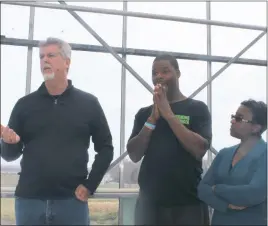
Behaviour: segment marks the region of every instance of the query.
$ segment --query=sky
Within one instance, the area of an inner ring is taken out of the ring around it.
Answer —
[[[240,142],[229,136],[230,120],[230,115],[234,113],[243,100],[251,98],[258,100],[266,101],[266,67],[233,64],[212,82],[212,93],[213,147],[218,150]],[[120,92],[121,80],[121,65],[111,54],[73,51],[72,56],[69,77],[73,82],[74,86],[97,96],[105,112],[112,133],[115,150],[114,161],[120,154],[120,114],[121,96]],[[206,54],[206,25],[184,23],[129,17],[127,21],[127,48],[133,48],[191,53]],[[1,49],[1,123],[6,125],[13,107],[17,100],[25,95],[27,52],[27,47],[6,46],[2,44]],[[36,8],[34,27],[34,40],[41,40],[51,36],[61,38],[68,42],[95,45],[101,45],[67,11]],[[211,2],[211,19],[216,20],[255,25],[266,26],[266,2]],[[212,26],[212,55],[233,57],[250,42],[262,32],[232,28]],[[206,19],[206,2],[128,2],[128,11],[153,13],[193,18]],[[77,13],[111,46],[121,47],[122,43],[122,16],[108,15],[81,12]],[[30,7],[1,5],[1,34],[7,37],[27,39]],[[126,94],[126,109],[125,140],[129,138],[133,125],[134,117],[138,110],[152,103],[152,95],[127,71]],[[207,63],[200,61],[178,60],[181,72],[180,87],[183,93],[189,97],[192,93],[207,80]],[[127,62],[141,77],[152,86],[151,77],[152,57],[127,56]],[[34,47],[32,69],[31,92],[36,90],[43,82],[39,64],[39,50]],[[241,57],[246,58],[266,60],[266,35]],[[123,2],[68,2],[68,4],[122,10]],[[194,98],[207,103],[207,91],[205,89]],[[218,71],[225,63],[212,63],[212,74]],[[91,142],[89,167],[91,165],[95,154]],[[19,160],[9,163],[1,160],[2,164],[19,166]]]

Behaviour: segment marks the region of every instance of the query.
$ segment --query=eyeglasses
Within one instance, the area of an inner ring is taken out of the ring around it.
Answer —
[[[233,120],[233,119],[237,122],[254,123],[250,120],[243,119],[241,116],[234,115],[231,115],[231,119]]]

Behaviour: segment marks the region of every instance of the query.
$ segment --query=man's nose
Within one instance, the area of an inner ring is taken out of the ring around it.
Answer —
[[[44,63],[48,63],[49,61],[49,59],[47,55],[44,55],[42,59],[42,60]]]

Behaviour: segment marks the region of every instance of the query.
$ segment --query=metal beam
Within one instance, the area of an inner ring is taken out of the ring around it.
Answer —
[[[69,13],[94,37],[102,44],[104,48],[116,58],[122,65],[123,66],[149,91],[153,94],[153,90],[151,86],[142,78],[127,64],[125,60],[120,57],[102,38],[83,20],[79,15],[71,10],[68,10]],[[123,158],[126,156],[127,156],[127,152],[125,152],[116,160],[111,164],[108,170],[112,169],[116,164],[120,163]],[[61,5],[62,4],[65,5],[67,4],[63,1],[59,1]]]
[[[143,85],[152,93],[152,89],[136,72],[123,60],[119,57],[113,49],[90,27],[89,28],[88,24],[83,21],[77,14],[70,10],[67,11],[82,24],[107,50],[123,65],[130,71],[130,73],[134,75],[142,84]],[[124,152],[118,159],[113,162],[109,168],[110,169],[112,168],[124,158],[127,154],[127,152]],[[66,3],[62,1],[60,1],[60,3],[66,5]],[[3,44],[2,39],[3,38],[1,35],[1,44]],[[233,58],[231,61],[235,62],[235,60]],[[214,151],[216,150],[212,148],[211,151],[214,150]],[[264,34],[266,33],[264,32],[263,32]]]
[[[121,70],[121,107],[120,126],[120,155],[124,154],[125,148],[125,129],[126,101],[126,69],[123,64]],[[125,49],[127,45],[127,17],[123,15],[122,37],[122,48]],[[120,164],[119,171],[120,175],[119,176],[119,188],[124,187],[124,181],[123,177],[124,173],[124,165],[122,161]],[[127,1],[123,1],[123,10],[127,12]],[[122,58],[126,61],[126,54],[123,54]]]
[[[266,30],[259,35],[252,41],[243,49],[234,57],[225,65],[219,70],[207,81],[197,89],[194,93],[190,95],[190,98],[192,98],[198,94],[201,91],[216,78],[226,69],[242,55],[249,49],[259,40],[266,34]]]
[[[157,55],[164,54],[169,54],[173,56],[178,59],[191,60],[211,62],[226,63],[230,61],[233,57],[215,56],[209,56],[205,54],[194,54],[190,53],[172,52],[166,51],[148,50],[142,49],[126,48],[126,49],[119,47],[110,47],[118,54],[126,55],[143,56],[156,57]],[[18,39],[16,38],[8,38],[1,34],[1,44],[4,45],[25,46],[26,47],[38,47],[39,40]],[[78,51],[98,52],[105,53],[110,53],[105,47],[97,45],[80,44],[74,43],[70,43],[73,50]],[[260,66],[267,67],[267,61],[265,60],[264,60],[240,58],[232,63],[246,65]]]
[[[122,161],[128,154],[128,152],[126,151],[122,154],[115,160],[111,163],[107,171],[108,172],[109,171]]]
[[[27,60],[26,77],[26,88],[25,93],[26,95],[30,93],[31,91],[31,86],[32,68],[32,61],[33,47],[29,46],[28,45]],[[28,38],[29,40],[33,40],[34,34],[34,27],[35,11],[35,7],[30,7],[29,27]]]
[[[207,85],[207,105],[210,112],[212,118],[212,83],[211,83]],[[207,25],[207,55],[211,55],[211,25]],[[209,20],[211,19],[211,3],[210,1],[206,1],[206,19]],[[210,80],[212,76],[212,64],[211,62],[207,62],[207,80]],[[208,163],[211,164],[212,162],[212,151],[208,152]]]
[[[127,64],[125,60],[118,56],[116,52],[95,32],[79,15],[71,10],[68,10],[69,13],[91,34],[113,55],[136,79],[141,82],[142,85],[146,88],[152,93],[152,88]],[[214,80],[217,76],[234,62],[245,52],[253,45],[263,36],[267,33],[265,32],[267,31],[263,32],[246,47],[235,57],[233,58],[221,69],[208,81],[195,92],[190,96],[190,98],[194,97],[197,94],[206,86]],[[116,163],[119,163],[126,155],[127,157],[127,153],[125,152],[116,160],[120,159],[122,159]],[[67,4],[63,1],[58,1],[62,4],[66,5]],[[113,168],[111,166],[115,166],[114,161],[112,164],[109,169]],[[214,148],[210,149],[215,151],[215,149]]]
[[[125,148],[125,122],[126,116],[125,118],[126,108],[126,69],[122,63],[121,80],[121,106],[120,127],[120,155],[124,154]],[[123,16],[122,37],[122,47],[125,51],[125,49],[127,45],[127,17]],[[119,164],[119,188],[124,188],[124,163],[122,160]],[[124,206],[122,200],[123,199],[119,199],[118,223],[118,225],[123,225],[124,224],[123,220],[123,216]],[[123,1],[123,11],[127,12],[127,1]],[[122,57],[123,60],[126,61],[127,54],[123,54]]]
[[[267,62],[266,60],[267,65],[266,72],[266,83],[267,85],[268,73],[268,52],[267,50],[266,52],[266,58]],[[268,1],[266,1],[266,26],[268,26]],[[266,87],[266,104],[268,101],[268,90]],[[266,37],[266,51],[267,49],[268,43],[268,34]],[[268,142],[268,130],[266,130],[266,142]],[[268,120],[268,113],[267,115],[267,122]],[[268,193],[268,189],[267,187],[267,191]]]
[[[193,98],[195,96],[209,84],[217,77],[227,68],[238,58],[243,54],[252,46],[262,37],[264,36],[266,32],[263,32],[251,42],[242,50],[233,58],[224,66],[217,72],[211,77],[211,79],[206,82],[196,90],[193,94],[189,96],[189,98]],[[118,164],[118,163],[128,155],[127,151],[126,151],[117,159],[111,164],[108,170],[108,171]],[[216,148],[211,147],[210,150],[210,151],[216,155],[218,152],[214,149]]]
[[[153,93],[153,90],[151,86],[139,75],[136,72],[130,65],[126,63],[126,61],[121,58],[116,52],[116,51],[107,44],[91,27],[76,13],[71,10],[68,10],[68,11],[84,28],[98,41],[102,44],[105,49],[115,57],[135,78],[146,88],[152,93]],[[63,1],[58,1],[63,5],[68,5]]]
[[[215,148],[211,147],[210,149],[210,153],[211,152],[216,155],[218,154],[218,152]]]
[[[135,190],[133,189],[130,190],[128,187],[128,190],[124,189],[110,189],[106,191],[101,191],[101,189],[97,190],[95,194],[91,197],[90,198],[90,199],[94,198],[93,199],[97,198],[98,199],[109,199],[128,198],[136,198],[138,195],[138,189]],[[1,191],[1,198],[14,198],[14,188],[10,189],[2,188]]]
[[[199,19],[189,18],[174,16],[162,15],[146,13],[138,12],[130,12],[132,11],[125,12],[121,10],[117,10],[105,9],[89,7],[82,6],[66,5],[61,5],[48,3],[34,2],[20,2],[22,1],[14,2],[10,1],[8,2],[3,2],[3,4],[17,5],[24,6],[33,6],[42,8],[46,8],[62,10],[69,10],[83,12],[88,12],[102,14],[117,15],[134,17],[143,18],[163,20],[182,22],[189,23],[202,24],[207,25],[207,24],[211,25],[227,27],[246,29],[265,31],[267,30],[267,27],[252,25],[241,24],[235,23],[218,21]]]
[[[144,80],[127,64],[125,60],[124,60],[119,56],[116,53],[98,34],[78,15],[74,12],[70,10],[67,11],[81,24],[81,25],[101,43],[117,60],[138,80],[145,88],[152,93],[153,93],[153,91],[150,85]],[[108,170],[109,170],[115,166],[116,164],[120,163],[121,160],[127,156],[127,152],[124,152],[119,158],[112,163]],[[60,3],[65,5],[66,3],[63,1],[59,1]],[[120,158],[120,161],[116,161],[119,160]],[[113,163],[118,162],[115,164]]]

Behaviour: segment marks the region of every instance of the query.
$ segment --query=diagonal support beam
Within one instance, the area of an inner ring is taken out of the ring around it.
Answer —
[[[143,86],[152,93],[153,93],[153,90],[150,85],[137,74],[132,67],[127,64],[125,60],[120,57],[101,37],[82,19],[79,15],[71,10],[68,10],[69,13],[91,34],[111,53],[131,74],[139,81],[140,81]],[[107,172],[119,163],[128,155],[127,151],[125,151],[122,155],[111,164],[107,171]],[[217,151],[213,148],[210,150],[215,154],[217,154]],[[67,5],[64,1],[59,1],[60,4]]]
[[[127,64],[125,60],[120,57],[101,37],[82,19],[79,15],[71,10],[67,10],[83,27],[101,43],[117,60],[134,76],[144,87],[152,93],[153,93],[153,90],[151,86],[140,76],[136,73],[132,67]],[[128,155],[127,151],[125,151],[122,155],[113,162],[108,169],[107,172],[110,170],[119,163]],[[59,1],[60,4],[67,5],[64,1]]]
[[[189,96],[191,98],[195,96],[201,91],[216,78],[225,70],[233,63],[242,55],[249,49],[258,41],[266,34],[266,31],[264,31],[259,35],[238,53],[236,56],[229,60],[230,61],[226,64],[219,70],[208,80],[202,85],[194,92]]]
[[[128,154],[128,152],[126,151],[121,155],[117,158],[117,159],[113,161],[107,171],[107,172],[113,168],[123,160]],[[217,155],[218,153],[217,149],[216,151],[215,148],[211,147],[210,150],[214,155]]]
[[[201,86],[191,95],[188,97],[192,98],[195,96],[209,84],[216,78],[226,69],[234,62],[251,47],[260,39],[266,34],[266,31],[264,31],[251,42],[243,49],[233,58],[217,72],[206,82]],[[113,162],[112,163],[108,169],[107,172],[113,168],[114,167],[128,155],[127,151],[125,151],[122,155]],[[210,150],[213,154],[217,155],[218,153],[218,152],[215,148],[211,147]]]
[[[152,93],[153,93],[153,89],[152,88],[142,77],[137,74],[131,66],[127,64],[125,60],[124,60],[106,43],[89,25],[76,13],[72,10],[67,10],[88,32],[92,35],[121,63],[144,87]],[[253,45],[263,36],[267,33],[264,31],[238,54],[233,58],[221,69],[213,76],[212,76],[210,80],[205,83],[194,92],[190,97],[190,98],[195,96],[196,95],[217,77],[222,72],[234,62],[245,52]],[[108,171],[111,169],[121,161],[128,155],[127,151],[126,151],[117,159],[112,163],[108,169]],[[217,152],[213,147],[209,150],[215,154],[217,154]],[[59,1],[59,3],[63,5],[68,5],[63,1]]]
[[[134,70],[130,65],[126,63],[126,61],[119,56],[101,37],[80,17],[77,13],[71,10],[66,10],[88,31],[88,32],[104,46],[119,62],[123,65],[142,85],[152,93],[153,93],[153,90],[151,86],[140,76]],[[67,5],[64,1],[59,1],[60,4]]]

